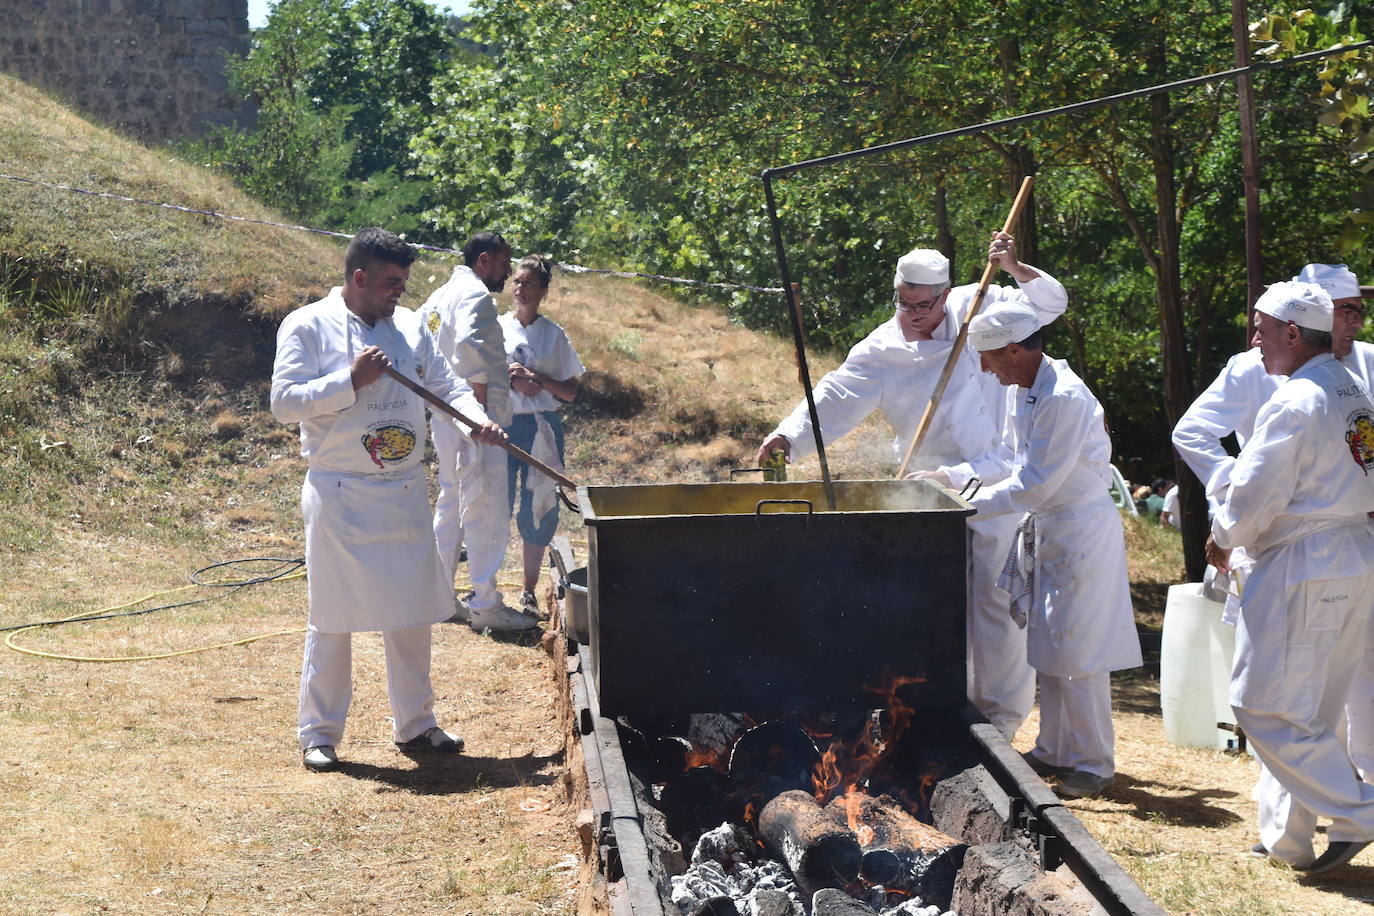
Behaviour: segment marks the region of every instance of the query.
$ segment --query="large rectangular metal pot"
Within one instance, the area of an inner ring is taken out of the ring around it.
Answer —
[[[974,511],[966,502],[923,480],[835,481],[836,509],[829,512],[821,482],[684,484],[578,488],[579,503],[589,536],[590,647],[594,679],[603,714],[678,714],[691,712],[871,708],[888,705],[872,688],[895,677],[913,681],[900,691],[902,702],[959,706],[965,701],[965,518]]]

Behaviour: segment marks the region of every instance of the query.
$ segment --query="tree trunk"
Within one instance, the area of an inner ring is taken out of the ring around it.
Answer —
[[[945,173],[940,171],[937,175],[934,204],[937,232],[937,242],[939,249],[949,260],[949,275],[953,283],[957,283],[956,256],[956,241],[950,225],[947,204],[947,187]]]
[[[1185,311],[1181,284],[1180,233],[1175,175],[1176,157],[1170,125],[1170,101],[1167,94],[1157,94],[1149,100],[1151,138],[1149,144],[1155,180],[1155,201],[1157,221],[1158,267],[1156,272],[1157,306],[1161,338],[1165,411],[1171,430],[1191,403],[1193,392],[1185,343]],[[1202,487],[1175,453],[1175,478],[1178,484],[1185,562],[1188,578],[1194,581],[1201,579],[1205,564],[1203,550],[1209,524]],[[1149,52],[1152,69],[1162,77],[1166,68],[1165,49],[1158,45]]]

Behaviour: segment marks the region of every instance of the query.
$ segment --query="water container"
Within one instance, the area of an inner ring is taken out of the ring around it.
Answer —
[[[1223,605],[1203,596],[1201,582],[1172,585],[1168,590],[1162,638],[1160,686],[1165,737],[1171,744],[1190,747],[1225,748],[1232,733],[1216,728],[1218,722],[1234,723],[1234,716],[1227,698],[1235,638],[1235,629],[1221,621]]]

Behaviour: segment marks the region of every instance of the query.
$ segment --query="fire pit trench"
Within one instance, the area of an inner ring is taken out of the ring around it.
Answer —
[[[964,503],[921,481],[837,483],[837,512],[816,512],[818,485],[740,484],[582,489],[579,494],[589,533],[590,646],[566,638],[570,771],[583,816],[585,912],[663,916],[831,916],[881,913],[897,916],[1105,913],[1162,914],[964,697]],[[819,602],[804,587],[771,604],[765,597],[777,582],[822,583]],[[849,633],[839,653],[823,651],[830,637]],[[912,556],[935,556],[928,569],[912,572]],[[791,517],[763,519],[766,506],[783,506]],[[853,616],[832,633],[826,629],[844,608]],[[777,558],[803,555],[779,575]],[[560,567],[576,567],[564,544]],[[914,597],[905,582],[929,585]]]

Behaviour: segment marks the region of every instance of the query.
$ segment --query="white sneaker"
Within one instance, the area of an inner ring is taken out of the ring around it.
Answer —
[[[305,749],[303,756],[303,763],[306,768],[316,772],[323,772],[335,769],[339,763],[334,746],[325,746],[313,746]]]
[[[515,609],[501,603],[490,609],[482,610],[469,609],[469,627],[479,633],[489,631],[494,634],[510,634],[524,632],[537,628],[537,621]]]

